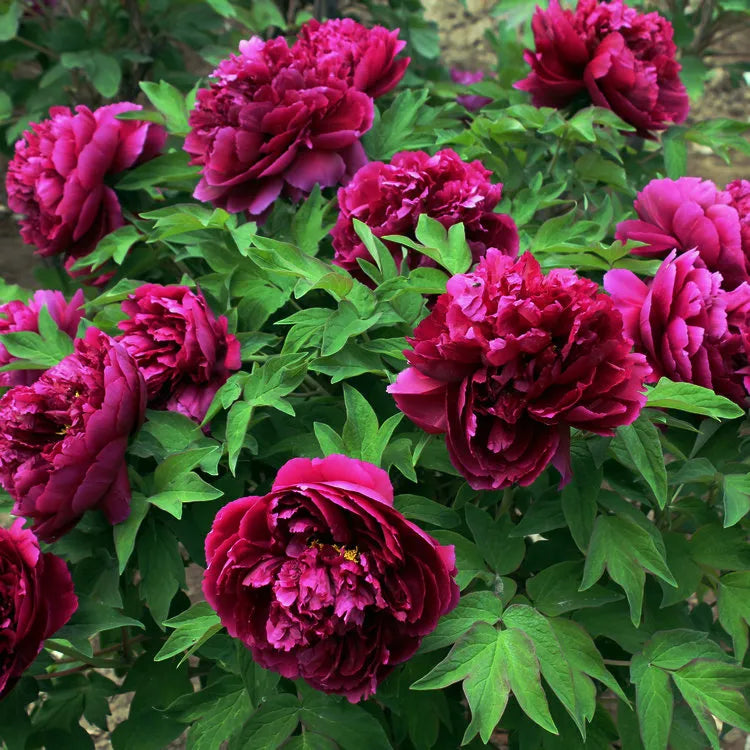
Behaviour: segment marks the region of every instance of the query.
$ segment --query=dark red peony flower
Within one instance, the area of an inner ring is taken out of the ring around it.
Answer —
[[[604,284],[622,314],[626,332],[634,340],[636,349],[644,353],[652,370],[650,380],[655,381],[664,376],[674,381],[687,382],[708,388],[743,405],[750,389],[750,285],[743,283],[730,292],[723,290],[721,274],[707,269],[700,264],[698,250],[678,254],[674,251],[668,255],[648,286],[631,272],[620,269],[610,271],[605,275]]]
[[[240,54],[223,61],[213,75],[214,81],[209,89],[198,90],[196,107],[190,114],[191,131],[183,148],[193,156],[191,163],[202,167],[202,176],[194,194],[197,199],[210,202],[231,212],[247,211],[252,215],[261,215],[282,192],[294,198],[307,194],[314,186],[329,187],[346,181],[367,159],[359,139],[371,127],[373,120],[373,101],[368,95],[349,86],[346,81],[312,65],[300,56],[294,56],[283,37],[267,41],[255,37],[240,43]]]
[[[698,262],[710,270],[721,272],[726,287],[731,288],[750,278],[750,253],[743,254],[740,219],[729,192],[718,190],[713,182],[695,177],[683,177],[676,180],[666,179],[651,180],[638,195],[634,203],[638,219],[622,221],[617,227],[616,238],[622,241],[633,240],[648,243],[632,250],[634,254],[650,258],[665,258],[673,248],[681,252],[695,248],[699,254]]]
[[[16,300],[0,305],[0,335],[20,331],[39,332],[38,321],[40,309],[46,307],[51,317],[60,329],[69,335],[71,339],[75,338],[79,323],[83,315],[84,294],[79,288],[68,304],[60,291],[37,290],[27,303]],[[0,373],[0,386],[29,385],[41,376],[42,370],[17,370]],[[0,368],[18,359],[10,354],[0,342]]]
[[[746,259],[746,268],[750,268],[750,181],[742,179],[738,179],[728,184],[725,189],[727,193],[731,196],[731,205],[738,213],[740,224],[742,248]]]
[[[130,513],[130,491],[125,454],[129,437],[140,425],[145,414],[146,386],[137,365],[124,348],[98,329],[88,328],[85,338],[76,340],[74,352],[46,372],[30,386],[15,386],[0,399],[0,482],[15,500],[14,515],[32,518],[37,536],[51,542],[72,528],[87,510],[100,507],[112,524],[122,522]]]
[[[485,78],[485,74],[482,70],[472,71],[465,71],[454,68],[450,70],[451,79],[455,83],[465,86],[480,82]],[[493,99],[485,96],[473,94],[461,94],[456,97],[457,102],[470,111],[476,111],[491,103]]]
[[[519,240],[516,225],[508,215],[492,212],[501,199],[502,185],[489,182],[490,173],[479,161],[465,162],[452,150],[444,149],[431,156],[421,151],[406,151],[395,154],[390,163],[372,162],[360,169],[349,184],[338,192],[340,214],[333,231],[334,263],[361,277],[357,258],[374,261],[354,230],[353,218],[365,222],[377,237],[398,234],[413,239],[419,216],[426,213],[446,228],[463,221],[467,240],[476,261],[491,247],[515,258],[518,252]],[[410,268],[436,265],[429,257],[411,250],[406,258]],[[393,244],[390,251],[400,259],[401,248]]]
[[[225,383],[231,371],[239,369],[241,365],[239,340],[228,332],[226,316],[215,317],[202,294],[183,286],[163,286],[156,284],[146,284],[134,290],[121,305],[128,318],[118,324],[123,333],[116,338],[136,361],[146,381],[149,407],[177,411],[199,422],[203,419],[218,388]]]
[[[651,130],[665,130],[670,122],[679,123],[685,121],[689,108],[688,94],[679,77],[680,65],[677,61],[672,24],[657,13],[641,13],[618,0],[603,2],[596,0],[579,0],[575,10],[562,9],[558,0],[550,0],[548,10],[537,8],[532,21],[536,51],[525,51],[525,60],[533,68],[528,77],[516,83],[514,87],[530,92],[535,106],[565,107],[570,104],[592,104],[610,109],[644,136]]]
[[[406,42],[398,39],[399,29],[391,31],[381,26],[368,28],[349,18],[327,20],[323,24],[313,18],[304,24],[292,49],[293,55],[304,59],[308,65],[314,66],[332,76],[346,81],[348,85],[371,96],[377,98],[393,89],[401,80],[410,61],[409,57],[396,59],[396,55],[406,46]]]
[[[490,249],[473,273],[453,276],[431,313],[417,328],[405,354],[410,365],[388,389],[400,409],[421,428],[432,433],[445,433],[451,461],[474,489],[492,489],[532,483],[552,460],[566,482],[569,478],[569,427],[611,436],[616,427],[634,422],[645,402],[643,385],[649,369],[642,354],[631,354],[632,341],[624,335],[622,318],[607,295],[598,292],[598,285],[567,270],[555,269],[545,276],[529,252],[516,261]]]
[[[281,468],[270,492],[266,496],[241,498],[225,506],[218,514],[206,541],[207,568],[203,582],[203,593],[230,633],[249,647],[256,662],[289,678],[302,678],[323,692],[343,694],[352,702],[369,697],[394,666],[412,657],[423,636],[435,629],[440,616],[454,608],[459,597],[453,547],[442,546],[393,508],[393,489],[387,474],[374,465],[337,454],[322,459],[292,459]]]
[[[6,183],[9,209],[25,217],[21,220],[21,234],[25,242],[36,246],[38,254],[45,256],[62,255],[68,259],[66,267],[93,250],[100,239],[125,223],[117,195],[108,183],[108,178],[151,159],[159,153],[166,139],[166,131],[161,126],[148,122],[116,120],[116,114],[141,109],[140,105],[125,102],[105,106],[93,111],[82,105],[78,106],[74,115],[66,106],[50,108],[50,119],[32,125],[15,147],[15,155],[9,164]]]
[[[0,527],[0,700],[10,691],[23,673],[35,659],[42,647],[43,641],[65,625],[77,608],[78,604],[70,574],[64,561],[52,553],[41,553],[38,541],[30,529],[23,529],[24,519],[17,519],[9,529]]]

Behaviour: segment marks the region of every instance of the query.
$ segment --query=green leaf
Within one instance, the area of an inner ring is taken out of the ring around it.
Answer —
[[[131,247],[143,237],[140,231],[131,224],[126,224],[103,237],[92,252],[76,260],[71,270],[90,269],[95,270],[99,268],[112,258],[116,264],[121,265]]]
[[[428,523],[440,528],[449,529],[459,526],[461,522],[459,515],[454,510],[428,498],[410,494],[403,494],[395,497],[394,502],[395,507],[407,518],[424,523]]]
[[[740,521],[750,510],[750,472],[745,474],[734,474],[723,476],[724,527],[729,527],[734,525]]]
[[[335,454],[345,454],[346,452],[342,438],[329,425],[315,421],[314,426],[314,433],[324,456]]]
[[[700,414],[717,419],[734,419],[742,416],[746,413],[742,408],[729,399],[715,394],[712,390],[688,383],[677,383],[662,377],[655,386],[647,391],[647,403],[648,407],[674,409],[690,413]]]
[[[748,623],[750,623],[750,571],[741,571],[727,574],[720,578],[717,594],[719,621],[732,639],[735,658],[740,662],[743,661],[748,648]]]
[[[643,673],[636,684],[636,707],[641,729],[641,735],[645,750],[666,750],[672,721],[674,705],[674,698],[668,675],[658,668],[649,665]]]
[[[295,696],[285,693],[272,696],[258,708],[245,724],[238,738],[232,745],[233,750],[257,750],[261,748],[269,750],[275,750],[289,737],[296,728],[299,722],[301,708],[298,700]]]
[[[23,4],[17,0],[10,0],[10,4],[4,4],[4,8],[0,13],[0,42],[7,41],[13,39],[16,35],[20,19],[23,13]]]
[[[144,81],[139,84],[141,89],[156,109],[164,116],[167,129],[170,133],[180,136],[185,136],[189,132],[188,113],[184,95],[176,88],[163,80],[158,83]]]
[[[303,734],[292,738],[284,745],[284,750],[338,750],[337,745],[330,739],[321,735],[307,731]]]
[[[687,174],[688,155],[687,148],[687,143],[681,135],[685,130],[682,128],[676,128],[672,127],[663,137],[664,161],[667,176],[671,179],[679,179]]]
[[[632,623],[637,627],[641,620],[643,589],[645,582],[645,571],[650,572],[673,586],[677,585],[667,566],[662,552],[657,548],[653,537],[643,528],[627,517],[613,516],[599,516],[596,521],[587,556],[580,590],[584,591],[592,587],[599,579],[606,568],[611,578],[624,589],[629,603]]]
[[[55,365],[74,351],[73,341],[69,335],[59,329],[57,324],[52,318],[46,305],[39,310],[38,327],[39,333],[31,331],[19,331],[0,335],[0,341],[5,347],[10,355],[23,361],[2,368],[3,370],[18,369],[46,369]]]
[[[330,202],[322,197],[320,185],[316,183],[308,198],[298,207],[292,220],[292,235],[295,243],[304,253],[315,255],[318,250],[319,243],[328,233],[331,228],[330,224],[324,221],[331,206]]]
[[[592,461],[590,453],[586,450],[585,454],[571,453],[572,478],[562,491],[561,504],[566,523],[577,546],[584,554],[588,547],[593,529],[597,511],[597,500],[602,483],[603,475],[601,467],[597,468]]]
[[[511,536],[515,528],[507,515],[497,520],[491,518],[487,512],[473,505],[467,505],[465,509],[466,521],[482,554],[489,565],[496,573],[502,575],[512,572],[522,563],[526,550],[524,539]]]
[[[355,389],[347,384],[344,384],[344,399],[347,417],[342,436],[347,455],[365,460],[369,459],[378,430],[378,418],[367,400]]]
[[[420,242],[428,248],[434,248],[438,252],[431,256],[453,275],[463,273],[468,270],[472,263],[472,254],[466,239],[463,225],[459,223],[450,227],[447,232],[441,223],[426,214],[420,214],[415,232],[415,235]]]
[[[436,629],[424,638],[420,650],[424,653],[438,649],[454,643],[470,629],[475,623],[482,622],[493,625],[500,619],[502,612],[502,601],[494,594],[487,591],[478,591],[462,596],[456,608],[441,618]]]
[[[663,454],[657,428],[649,421],[643,417],[639,417],[632,425],[624,425],[618,428],[616,440],[622,443],[637,469],[652,491],[660,508],[664,508],[667,501],[667,477]]]
[[[132,169],[126,170],[116,184],[117,190],[133,191],[171,183],[187,181],[194,182],[199,174],[199,167],[188,165],[189,157],[184,151],[176,151],[160,155]],[[133,225],[126,225],[127,228]]]
[[[236,476],[236,466],[242,448],[253,411],[253,406],[249,403],[245,401],[237,401],[231,407],[228,413],[227,418],[226,435],[229,467],[232,474]]]
[[[84,50],[86,51],[65,52],[60,55],[60,63],[66,69],[83,69],[98,92],[105,98],[111,98],[116,95],[120,85],[122,74],[119,62],[115,57],[95,50]]]
[[[365,149],[370,159],[375,160],[388,160],[397,152],[413,146],[404,144],[404,134],[412,133],[420,113],[428,98],[430,92],[426,89],[418,92],[408,89],[399,94],[388,109],[377,119],[371,130],[363,138]]]
[[[526,591],[537,609],[546,615],[553,617],[567,612],[585,608],[596,607],[624,598],[621,594],[596,584],[584,591],[578,590],[584,561],[564,561],[545,568],[526,582]]]
[[[370,750],[392,750],[391,745],[381,724],[363,708],[336,697],[311,692],[304,696],[302,708],[299,715],[302,723],[305,727],[333,739],[342,750],[360,750],[364,747]]]
[[[712,523],[700,527],[692,536],[690,545],[693,558],[697,563],[719,569],[750,569],[750,549],[748,545],[745,531],[739,526],[724,529],[719,523]]]
[[[397,266],[392,254],[388,248],[379,238],[374,236],[371,228],[359,219],[352,218],[353,228],[367,249],[375,263],[382,276],[382,280],[386,280],[394,278],[399,274]]]
[[[175,628],[160,650],[154,657],[155,661],[165,660],[179,653],[186,651],[192,652],[222,628],[219,618],[206,602],[199,602],[181,614],[164,622],[165,626]]]
[[[225,686],[220,681],[198,692],[179,699],[168,708],[168,713],[172,713],[175,707],[189,703],[191,709],[183,710],[180,720],[191,723],[186,746],[188,750],[215,750],[228,740],[241,729],[251,708],[249,697],[240,680],[231,677]]]

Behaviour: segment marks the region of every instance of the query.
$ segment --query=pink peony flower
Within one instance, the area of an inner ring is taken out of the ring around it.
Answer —
[[[74,114],[66,107],[50,108],[50,119],[32,125],[15,147],[15,155],[9,164],[6,185],[10,210],[22,215],[21,234],[26,243],[36,246],[38,254],[44,256],[63,255],[67,260],[66,267],[70,268],[75,260],[91,252],[102,238],[125,223],[117,195],[109,185],[109,178],[151,159],[159,153],[166,139],[166,132],[161,126],[147,122],[116,120],[116,114],[141,109],[140,105],[125,102],[105,106],[93,111],[80,104]]]
[[[79,288],[68,304],[60,291],[37,290],[27,303],[16,300],[0,305],[0,334],[22,331],[39,332],[38,319],[40,309],[45,306],[58,327],[73,339],[76,335],[79,323],[83,315],[84,294]],[[43,372],[39,370],[15,370],[0,373],[0,387],[20,385],[28,385],[37,380]],[[0,368],[18,359],[10,354],[0,342]]]
[[[85,338],[76,340],[74,352],[46,372],[32,385],[14,387],[0,399],[0,484],[15,499],[14,514],[32,518],[36,534],[45,541],[53,541],[72,528],[87,510],[101,508],[112,525],[123,521],[130,512],[130,491],[125,454],[129,436],[137,430],[145,416],[146,388],[143,377],[125,348],[97,329],[88,328]]]
[[[742,247],[746,260],[746,268],[750,269],[750,181],[741,179],[729,183],[724,190],[731,196],[731,205],[737,212],[739,217],[740,225]]]
[[[562,9],[558,0],[550,0],[548,10],[537,8],[532,21],[536,51],[526,50],[524,57],[533,70],[525,79],[516,83],[514,87],[530,92],[534,106],[563,107],[584,102],[611,109],[626,122],[634,126],[641,135],[667,128],[670,122],[679,123],[685,121],[689,108],[688,94],[679,77],[680,65],[677,61],[672,24],[657,13],[641,13],[618,0],[603,2],[596,0],[579,0],[575,10]]]
[[[369,226],[376,237],[397,234],[413,238],[420,214],[427,214],[446,228],[463,221],[467,240],[476,261],[491,247],[515,258],[518,252],[519,240],[516,225],[508,215],[492,212],[501,199],[502,185],[489,182],[490,173],[479,161],[465,162],[452,150],[444,149],[431,156],[421,151],[406,151],[395,154],[390,163],[371,162],[357,172],[350,184],[338,191],[340,215],[331,233],[335,252],[334,263],[362,278],[357,259],[374,260],[355,232],[352,220],[356,218]],[[415,251],[409,251],[407,261],[410,268],[436,265],[429,257]],[[401,248],[392,244],[391,250],[395,258],[400,258]]]
[[[78,606],[70,574],[64,561],[52,553],[41,553],[38,541],[30,529],[23,529],[24,519],[17,519],[10,528],[0,528],[0,700],[8,693],[39,653],[45,640],[66,624]]]
[[[246,211],[252,215],[260,215],[283,193],[296,199],[308,193],[314,186],[329,187],[345,181],[367,160],[359,137],[372,127],[373,103],[370,96],[349,86],[345,80],[312,65],[302,56],[295,56],[282,37],[268,41],[254,38],[240,43],[240,54],[223,61],[213,75],[214,81],[209,89],[198,90],[196,107],[190,114],[191,131],[185,141],[184,149],[193,156],[191,163],[202,167],[202,177],[193,196],[233,212]]]
[[[203,580],[203,592],[232,637],[238,638],[251,650],[255,662],[288,678],[302,678],[318,690],[345,695],[353,703],[370,696],[394,666],[412,657],[423,636],[434,630],[440,616],[453,609],[458,601],[454,548],[442,546],[393,508],[393,489],[386,472],[371,464],[336,454],[322,459],[292,459],[281,468],[268,495],[243,498],[228,504],[218,513],[206,541],[207,568]]]
[[[149,407],[177,411],[199,422],[203,419],[218,388],[225,383],[231,371],[239,369],[241,365],[239,340],[229,332],[226,316],[215,317],[202,294],[191,291],[188,287],[147,284],[135,289],[121,305],[128,318],[118,324],[123,332],[117,339],[136,361],[146,381]]]
[[[718,190],[713,182],[695,177],[682,177],[677,180],[653,179],[638,195],[634,203],[638,219],[622,221],[617,227],[616,238],[622,241],[637,240],[648,244],[633,249],[633,254],[649,258],[664,258],[673,249],[683,252],[695,248],[699,254],[699,262],[711,271],[720,271],[726,286],[732,288],[750,278],[750,254],[743,254],[740,221],[737,211],[733,206],[730,193]]]
[[[619,269],[605,273],[604,285],[622,314],[626,333],[634,340],[636,349],[644,353],[652,370],[650,380],[655,381],[664,376],[674,381],[691,383],[711,389],[743,405],[750,388],[750,285],[743,283],[730,292],[723,291],[721,273],[708,271],[700,262],[699,252],[695,250],[679,254],[673,250],[667,257],[648,286],[631,272]]]
[[[406,42],[398,39],[399,29],[390,31],[380,25],[368,28],[349,18],[327,20],[324,24],[312,18],[302,26],[292,50],[294,55],[304,59],[307,64],[325,72],[329,75],[346,81],[349,86],[365,93],[375,99],[393,89],[401,80],[410,61],[409,57],[396,59],[396,55],[406,46]]]
[[[466,86],[480,82],[485,78],[485,73],[480,70],[472,72],[452,68],[450,72],[451,78],[454,83]],[[485,96],[472,94],[461,94],[456,97],[456,101],[470,111],[476,111],[491,103],[493,99]]]
[[[618,426],[634,422],[646,400],[642,387],[649,370],[643,355],[631,353],[632,342],[624,333],[622,319],[608,296],[599,292],[596,284],[566,269],[557,269],[544,276],[537,261],[527,252],[516,261],[490,249],[473,273],[453,276],[430,314],[416,329],[405,354],[410,365],[388,389],[399,407],[416,425],[431,433],[445,433],[450,459],[474,489],[497,489],[515,484],[530,485],[552,461],[566,482],[569,478],[569,432],[572,427],[610,436]]]

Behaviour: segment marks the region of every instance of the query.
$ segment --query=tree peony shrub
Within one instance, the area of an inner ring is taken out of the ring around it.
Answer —
[[[8,529],[0,527],[0,699],[10,691],[41,650],[43,641],[52,635],[70,619],[78,604],[70,574],[64,561],[54,554],[41,552],[38,541],[31,531],[23,528],[23,519],[17,519]]]
[[[491,249],[472,273],[452,277],[432,313],[416,328],[405,355],[410,365],[388,389],[400,409],[421,428],[432,433],[445,433],[450,459],[474,489],[494,489],[533,482],[551,461],[561,473],[563,484],[570,479],[569,432],[572,427],[606,435],[635,420],[645,402],[643,384],[649,370],[642,355],[629,353],[633,342],[624,334],[622,320],[609,298],[597,292],[597,285],[568,271],[555,270],[545,277],[533,257],[525,253],[517,262]]]
[[[402,235],[413,239],[420,214],[426,214],[448,228],[461,221],[474,259],[478,260],[491,247],[513,257],[517,256],[519,244],[518,233],[511,216],[493,212],[502,195],[502,184],[492,184],[489,180],[490,172],[478,161],[466,163],[452,150],[444,149],[431,156],[421,151],[396,153],[389,163],[371,162],[357,172],[349,185],[339,190],[338,199],[340,213],[332,232],[335,264],[359,276],[358,257],[372,262],[372,257],[354,229],[353,218],[364,222],[376,236]],[[406,257],[410,268],[435,265],[432,258],[412,250]],[[400,248],[391,242],[393,258],[400,258]]]
[[[71,529],[87,509],[101,508],[112,525],[126,520],[130,506],[130,491],[125,454],[129,436],[140,426],[145,410],[146,390],[143,376],[124,348],[97,329],[89,328],[84,339],[77,339],[75,351],[29,386],[15,386],[0,399],[0,483],[15,498],[14,513],[32,519],[34,532],[44,541],[52,541]]]
[[[730,159],[747,149],[742,123],[724,118],[664,129],[686,113],[668,21],[613,2],[499,6],[493,16],[498,60],[492,105],[471,116],[460,105],[419,2],[357,4],[372,29],[346,18],[310,22],[298,2],[129,3],[93,0],[83,27],[66,2],[39,19],[0,10],[0,51],[23,64],[0,93],[0,126],[9,140],[22,129],[23,103],[42,111],[50,97],[132,90],[145,107],[93,122],[127,103],[59,115],[32,128],[14,163],[50,208],[55,254],[35,261],[40,292],[23,289],[18,275],[0,285],[0,365],[16,372],[0,385],[0,744],[3,750],[74,748],[236,750],[447,750],[499,746],[527,750],[715,748],[750,727],[747,658],[750,639],[750,282],[747,278],[747,180],[717,188],[706,173],[677,180],[692,142]],[[721,18],[741,19],[721,0],[707,25],[698,4],[673,5],[694,92]],[[170,135],[160,156],[110,175],[107,156],[126,132],[133,166],[164,127]],[[63,270],[83,249],[71,233],[79,224],[90,253],[75,264],[106,269],[95,290]],[[535,106],[511,85],[525,74],[519,39],[538,37],[528,83]],[[126,224],[97,243],[115,189]],[[218,69],[200,91],[193,75],[201,55]],[[77,172],[100,179],[80,193]],[[470,71],[481,63],[469,55],[455,65]]]
[[[344,694],[352,703],[370,696],[394,666],[408,659],[418,648],[421,638],[434,630],[439,617],[457,606],[458,592],[453,547],[443,547],[393,508],[393,489],[386,473],[373,465],[338,454],[321,459],[295,459],[282,466],[268,495],[235,500],[220,511],[206,540],[207,569],[202,587],[207,600],[218,612],[229,633],[250,648],[257,663],[291,678],[301,677],[321,691]]]
[[[563,107],[582,101],[611,109],[641,134],[666,129],[670,122],[680,123],[685,120],[689,107],[688,95],[679,77],[680,65],[677,61],[672,25],[656,12],[644,14],[618,0],[603,2],[599,0],[578,0],[575,10],[564,9],[557,0],[550,0],[548,10],[537,8],[532,24],[536,47],[534,52],[527,50],[524,57],[533,71],[515,86],[530,93],[535,106]]]
[[[6,185],[9,209],[21,215],[21,235],[26,243],[34,245],[41,256],[64,255],[67,269],[79,258],[91,252],[102,237],[125,224],[117,194],[108,183],[108,179],[157,156],[166,141],[166,131],[160,126],[147,122],[116,120],[118,114],[140,109],[139,105],[125,102],[106,106],[93,111],[83,105],[76,107],[75,114],[65,107],[51,107],[50,118],[31,125],[15,148],[15,154],[8,167]]]

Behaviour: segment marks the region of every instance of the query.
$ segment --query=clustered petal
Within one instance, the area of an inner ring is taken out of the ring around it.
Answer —
[[[16,300],[0,305],[0,335],[10,333],[24,331],[39,332],[39,313],[42,307],[46,307],[52,319],[62,331],[68,335],[71,339],[75,338],[79,323],[83,315],[84,296],[81,289],[76,292],[69,303],[60,291],[38,290],[26,303]],[[0,387],[31,384],[41,376],[42,370],[13,370],[0,373]],[[0,342],[0,366],[5,366],[18,359],[8,353],[7,349]]]
[[[63,255],[68,270],[77,259],[91,252],[102,237],[125,224],[117,193],[109,186],[107,179],[157,156],[166,140],[166,130],[154,123],[131,120],[123,121],[116,119],[117,114],[141,109],[140,105],[124,102],[102,107],[93,111],[81,104],[72,113],[66,106],[50,108],[50,118],[31,125],[16,144],[14,158],[9,162],[6,183],[9,209],[21,215],[21,235],[26,243],[36,246],[38,254],[44,256]]]
[[[713,182],[695,177],[683,177],[678,179],[656,179],[649,182],[637,196],[634,205],[638,218],[621,222],[617,225],[616,238],[622,241],[633,240],[646,243],[633,249],[633,254],[649,258],[664,258],[674,249],[680,252],[696,249],[698,253],[697,263],[712,271],[720,271],[726,288],[733,288],[744,281],[750,280],[750,242],[743,242],[743,228],[750,225],[750,200],[743,198],[742,182],[737,180],[734,196],[730,190],[719,190]]]
[[[616,427],[634,422],[645,402],[644,381],[649,371],[643,355],[631,353],[632,342],[624,333],[622,319],[608,296],[599,292],[596,284],[568,270],[554,270],[545,276],[529,252],[516,261],[491,249],[473,272],[452,277],[430,315],[416,329],[405,354],[410,365],[388,389],[400,409],[420,427],[432,433],[444,433],[452,462],[474,489],[494,489],[533,482],[552,460],[566,481],[569,477],[569,432],[572,427],[610,436]]]
[[[0,484],[15,499],[14,514],[32,519],[37,536],[50,542],[70,529],[88,509],[101,508],[112,524],[122,522],[130,513],[130,489],[125,454],[129,437],[142,423],[146,404],[146,387],[142,374],[124,347],[96,328],[89,328],[84,338],[75,341],[75,352],[45,372],[35,383],[13,387],[0,400]]]
[[[620,1],[579,0],[575,10],[563,9],[558,0],[550,0],[547,10],[537,8],[532,21],[535,43],[535,51],[526,50],[524,57],[533,70],[526,78],[516,84],[517,88],[530,92],[535,106],[564,107],[575,103],[592,104],[611,109],[641,134],[667,128],[670,122],[679,123],[685,120],[689,107],[688,95],[679,77],[680,65],[677,61],[672,25],[658,13],[641,13]]]
[[[182,413],[198,422],[202,421],[218,388],[225,383],[231,371],[239,369],[241,365],[239,340],[228,331],[228,322],[225,316],[216,317],[202,294],[183,286],[164,286],[156,284],[145,284],[134,290],[122,304],[122,310],[128,317],[118,324],[122,332],[117,338],[136,362],[146,382],[149,407],[157,409],[166,409]]]
[[[190,114],[190,131],[183,148],[193,156],[191,163],[202,167],[201,178],[194,196],[230,211],[262,215],[281,194],[297,200],[317,185],[327,188],[347,181],[367,160],[359,138],[373,125],[373,98],[391,89],[401,78],[409,59],[394,59],[405,43],[397,41],[397,33],[378,27],[369,30],[350,20],[321,23],[312,20],[302,28],[298,42],[291,49],[281,36],[265,42],[256,36],[240,43],[239,53],[222,62],[214,73],[211,87],[198,91],[196,107]]]
[[[0,528],[0,699],[10,691],[23,673],[32,663],[41,649],[44,640],[52,635],[68,621],[77,608],[78,600],[74,593],[72,579],[64,561],[52,553],[41,553],[38,541],[30,529],[23,529],[23,519],[17,519],[10,528]]]
[[[459,600],[453,547],[443,547],[393,508],[393,489],[386,473],[372,464],[336,454],[322,459],[292,459],[281,468],[270,492],[262,497],[245,497],[228,504],[218,514],[206,541],[207,568],[203,582],[203,593],[231,634],[249,647],[256,662],[289,678],[301,678],[323,692],[344,694],[352,703],[370,696],[393,667],[413,656],[423,636],[435,629],[439,617],[454,608]]]
[[[375,236],[401,235],[414,239],[419,215],[426,214],[448,228],[459,222],[463,223],[467,240],[476,261],[491,247],[513,257],[518,254],[519,240],[516,225],[508,215],[493,212],[502,196],[502,184],[492,184],[489,179],[491,174],[479,161],[465,162],[452,149],[443,149],[432,156],[422,151],[406,151],[395,154],[389,163],[372,162],[360,169],[349,184],[338,191],[339,217],[331,233],[335,252],[334,263],[361,277],[361,271],[356,259],[374,260],[354,230],[353,219],[357,219],[369,226]],[[411,250],[406,258],[410,268],[436,265],[428,256]],[[400,247],[389,242],[393,257],[400,259]]]
[[[645,353],[652,370],[651,381],[663,376],[675,381],[691,383],[706,387],[745,406],[750,390],[750,285],[744,282],[728,292],[722,286],[722,274],[705,268],[698,249],[678,254],[674,249],[663,262],[652,280],[646,284],[629,271],[621,269],[609,271],[605,276],[604,285],[622,314],[627,334],[633,339],[637,350]]]

